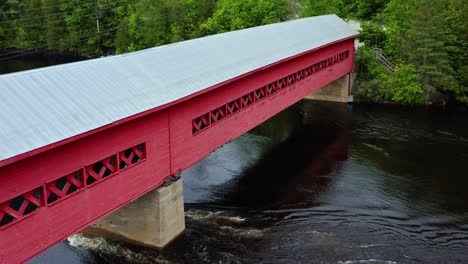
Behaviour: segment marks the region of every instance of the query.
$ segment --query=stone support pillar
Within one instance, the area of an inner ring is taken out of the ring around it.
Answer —
[[[307,99],[321,101],[342,102],[347,103],[352,101],[352,97],[351,92],[352,88],[352,84],[354,80],[353,73],[349,73],[344,76],[340,78],[319,90],[316,91],[304,98]]]
[[[184,231],[185,226],[182,179],[179,179],[166,187],[163,187],[153,190],[103,219],[83,231],[84,234],[90,236],[101,236],[108,239],[119,240],[147,247],[161,249],[167,245]]]

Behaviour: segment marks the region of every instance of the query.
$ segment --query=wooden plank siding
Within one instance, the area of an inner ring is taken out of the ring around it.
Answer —
[[[0,168],[0,220],[4,219],[0,226],[0,263],[20,263],[29,259],[159,186],[169,177],[188,168],[225,143],[238,137],[318,89],[351,72],[354,60],[354,39],[348,39],[322,48],[268,68],[162,110],[138,118],[5,166]],[[268,85],[294,74],[303,74],[310,67],[325,60],[329,61],[321,69],[306,76],[298,77],[296,81],[273,93],[266,91]],[[259,90],[266,93],[253,100],[250,104],[229,115],[226,109],[227,104]],[[210,119],[209,127],[194,132],[194,120],[207,114]],[[138,161],[121,169],[121,155],[131,155]],[[218,109],[227,114],[218,121],[209,116]],[[90,180],[88,171],[103,172],[102,178]],[[66,187],[68,191],[58,195],[51,193],[55,186],[59,189]],[[18,215],[13,219],[4,218],[13,209]],[[137,159],[132,150],[144,156]],[[341,60],[335,56],[344,56]]]

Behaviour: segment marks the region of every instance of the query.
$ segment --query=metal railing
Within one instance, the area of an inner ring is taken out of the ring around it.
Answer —
[[[383,66],[388,70],[392,72],[394,72],[397,65],[397,64],[390,59],[383,53],[382,49],[378,48],[374,48],[374,56],[375,60]]]

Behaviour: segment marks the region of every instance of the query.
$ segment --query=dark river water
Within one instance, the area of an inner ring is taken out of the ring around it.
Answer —
[[[32,263],[293,263],[468,263],[468,113],[430,109],[336,104],[302,101],[284,111],[240,138],[222,147],[183,174],[187,230],[162,252],[154,251],[97,238],[90,239],[77,234],[32,260]]]

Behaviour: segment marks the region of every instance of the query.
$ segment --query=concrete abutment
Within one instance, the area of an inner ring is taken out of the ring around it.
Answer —
[[[346,103],[354,101],[351,93],[353,84],[355,77],[355,73],[351,72],[331,83],[321,89],[316,91],[305,97],[305,99],[321,101],[340,102]]]
[[[183,188],[182,179],[179,179],[166,187],[162,186],[157,189],[153,190],[84,230],[82,233],[88,236],[94,237],[98,236],[113,240],[122,241],[129,243],[151,248],[162,249],[177,237],[182,234],[185,229],[185,225],[183,195]]]

